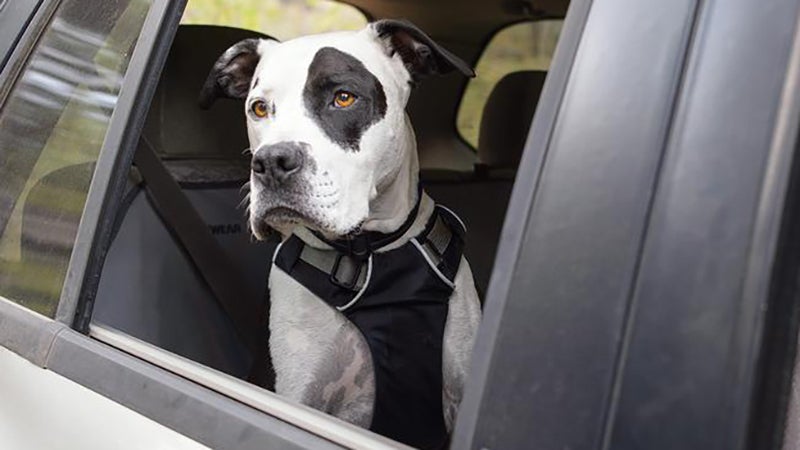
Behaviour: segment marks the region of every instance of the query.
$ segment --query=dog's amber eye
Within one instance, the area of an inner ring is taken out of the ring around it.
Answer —
[[[267,103],[261,100],[256,100],[258,101],[253,102],[251,106],[251,110],[256,117],[260,118],[264,118],[269,114]]]
[[[342,108],[346,108],[350,106],[354,103],[356,99],[355,95],[349,92],[345,91],[337,91],[334,97],[334,103],[336,107]]]

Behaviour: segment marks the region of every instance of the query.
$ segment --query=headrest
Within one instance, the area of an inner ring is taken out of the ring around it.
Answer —
[[[520,71],[508,74],[499,81],[491,93],[484,107],[479,134],[478,155],[480,162],[492,169],[516,169],[519,164],[535,109],[544,84],[546,71]]]
[[[146,120],[143,135],[162,157],[198,158],[219,157],[240,158],[248,145],[243,103],[239,101],[225,99],[217,102],[208,110],[200,110],[197,101],[200,90],[211,68],[219,56],[232,45],[243,39],[266,36],[253,31],[226,27],[199,25],[182,25],[178,29]]]

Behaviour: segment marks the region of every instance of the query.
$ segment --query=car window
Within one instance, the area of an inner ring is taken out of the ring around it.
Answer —
[[[469,82],[464,92],[457,116],[457,129],[461,136],[475,149],[478,145],[478,137],[484,106],[495,85],[506,75],[513,72],[529,70],[548,70],[564,20],[543,20],[535,22],[527,22],[513,25],[503,29],[494,36],[485,49],[476,66],[476,77]]]
[[[246,29],[261,32],[280,40],[285,40],[303,35],[330,31],[357,30],[365,26],[367,22],[366,17],[357,9],[344,3],[322,0],[189,0],[182,19],[181,24],[214,24]]]
[[[50,317],[55,313],[94,168],[117,100],[132,51],[152,0],[110,0],[99,2],[84,0],[64,0],[55,13],[0,112],[0,295]]]

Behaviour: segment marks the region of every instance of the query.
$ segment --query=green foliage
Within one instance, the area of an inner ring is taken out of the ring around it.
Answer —
[[[259,31],[281,40],[285,40],[302,35],[341,30],[356,30],[364,27],[367,22],[363,14],[355,8],[345,4],[326,0],[189,0],[181,22],[187,24],[209,24],[222,25]]]

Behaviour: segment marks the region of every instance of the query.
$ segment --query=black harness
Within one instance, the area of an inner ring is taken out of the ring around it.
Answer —
[[[333,241],[323,240],[333,248],[324,251],[308,246],[293,234],[278,249],[274,264],[320,298],[343,313],[362,333],[370,349],[375,374],[376,390],[371,430],[417,448],[442,448],[447,440],[442,404],[442,347],[449,300],[463,252],[465,231],[462,223],[451,211],[437,205],[423,232],[398,248],[383,252],[376,251],[405,234],[416,218],[420,200],[402,227],[391,235],[367,232],[346,240]]]

